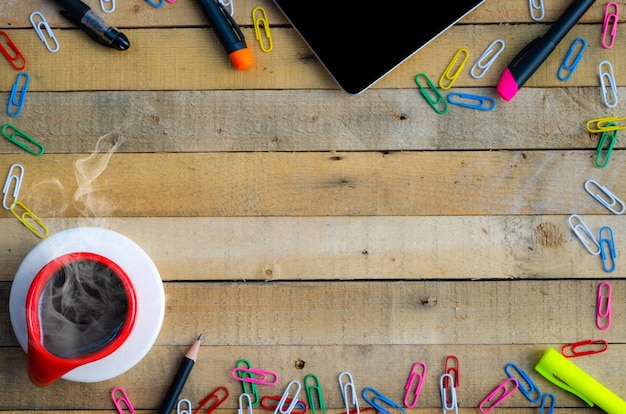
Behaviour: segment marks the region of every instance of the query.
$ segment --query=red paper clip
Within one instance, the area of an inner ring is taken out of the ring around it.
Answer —
[[[602,46],[607,49],[609,49],[613,47],[616,37],[616,33],[618,24],[619,16],[619,8],[618,3],[614,2],[608,2],[606,5],[602,33]],[[612,13],[610,10],[612,6],[614,10]],[[610,40],[607,44],[607,39],[608,37]],[[608,31],[610,25],[610,34]]]
[[[604,340],[587,340],[578,342],[564,345],[561,349],[562,355],[567,358],[571,358],[588,355],[600,353],[606,351],[608,348],[608,343]],[[580,347],[583,350],[579,350]]]
[[[410,408],[414,408],[417,404],[424,381],[427,370],[427,366],[422,362],[416,362],[412,368],[405,387],[406,391],[404,399],[404,403],[405,407]],[[414,386],[414,382],[416,382],[413,402],[410,402],[411,396],[411,391]]]
[[[0,41],[0,51],[5,57],[9,62],[14,69],[18,70],[23,70],[26,66],[26,61],[22,54],[6,32],[0,30],[0,35],[4,36],[6,40],[6,45],[10,48],[13,53],[10,53],[5,46],[4,42]]]
[[[486,414],[490,412],[505,399],[518,389],[519,385],[517,379],[513,378],[508,378],[494,389],[479,405],[479,411],[484,414]]]
[[[453,379],[454,387],[458,389],[459,383],[459,361],[457,357],[453,355],[449,355],[451,356],[446,357],[444,369],[445,373],[450,374]],[[444,381],[444,385],[447,389],[448,383],[447,377]],[[454,361],[453,366],[450,365],[450,361]]]
[[[274,411],[277,407],[280,401],[282,396],[265,396],[261,398],[260,403],[261,407],[265,409]],[[308,406],[305,402],[301,400],[297,400],[297,401],[292,412],[300,413],[304,414],[307,410]],[[293,402],[292,398],[287,397],[284,402],[285,404],[289,404]],[[301,410],[296,410],[299,408]]]
[[[111,392],[111,396],[114,404],[119,414],[123,414],[126,412],[122,404],[123,403],[131,414],[135,414],[135,410],[125,390],[120,387],[115,387]],[[115,397],[118,393],[122,395],[121,397]]]
[[[196,414],[206,405],[213,399],[215,399],[215,402],[207,407],[206,413],[209,414],[219,407],[222,403],[226,401],[230,394],[229,389],[223,386],[220,386],[213,391],[213,392],[208,395],[201,401],[200,401],[199,405],[197,409],[193,411],[193,414]],[[219,392],[224,391],[224,397],[220,399]]]
[[[612,286],[607,282],[602,282],[598,287],[597,305],[596,314],[596,324],[599,330],[605,330],[609,329],[611,325],[612,307],[612,301],[611,297],[612,291]]]

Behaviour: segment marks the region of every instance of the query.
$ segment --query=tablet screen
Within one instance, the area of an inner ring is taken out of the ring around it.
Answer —
[[[425,3],[418,0],[400,0],[393,2],[365,2],[361,0],[339,0],[328,3],[321,3],[309,0],[273,0],[341,88],[351,94],[358,94],[369,87],[483,2],[485,0],[453,0]]]

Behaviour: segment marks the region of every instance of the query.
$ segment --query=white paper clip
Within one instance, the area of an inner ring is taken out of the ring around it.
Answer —
[[[59,49],[59,43],[47,21],[41,12],[37,11],[31,13],[30,18],[31,23],[39,37],[49,51],[53,53],[57,52]],[[43,29],[45,29],[45,35]],[[54,46],[51,46],[53,42]]]
[[[542,21],[545,15],[545,10],[543,2],[543,0],[529,0],[530,13],[531,17],[534,21]],[[539,12],[536,15],[535,12]]]
[[[18,197],[24,173],[24,167],[20,164],[14,164],[10,167],[8,175],[3,188],[3,208],[10,211],[10,206],[13,202],[18,201]],[[7,199],[9,194],[11,185],[14,180],[15,182],[12,196],[13,200],[7,204]],[[21,171],[17,174],[13,171],[17,169]]]
[[[233,0],[219,0],[219,3],[228,11],[231,16],[234,16],[234,7]]]
[[[188,399],[183,398],[178,401],[177,406],[177,414],[192,414],[192,406],[190,400]]]
[[[288,384],[278,403],[274,412],[274,414],[290,414],[294,409],[298,403],[297,397],[301,389],[301,385],[299,381],[295,380],[291,380]],[[288,406],[286,406],[287,400],[289,397],[290,392],[290,388],[295,385],[296,389],[291,401]]]
[[[589,179],[584,183],[584,187],[587,192],[610,211],[615,214],[619,215],[623,214],[626,209],[626,205],[609,190],[605,187],[601,185],[593,179]],[[614,208],[616,205],[619,206],[619,210]],[[599,192],[595,190],[596,188]]]
[[[244,408],[246,407],[247,414],[253,414],[252,402],[251,399],[250,395],[246,393],[242,393],[239,397],[239,403],[238,414],[244,414]],[[247,402],[242,401],[246,398]]]
[[[116,4],[115,0],[100,0],[100,3],[102,11],[109,14],[115,11],[116,5]]]
[[[573,214],[568,218],[568,222],[571,229],[587,250],[593,255],[599,255],[601,251],[600,245],[580,216]],[[591,244],[593,244],[596,249],[592,251]]]
[[[443,411],[444,414],[448,413],[449,411],[453,411],[458,414],[458,404],[455,386],[454,385],[454,377],[448,373],[444,373],[440,378],[440,392]],[[448,387],[444,386],[444,379],[447,379],[448,383]],[[448,400],[447,387],[450,391],[450,397]]]
[[[617,105],[618,101],[617,96],[617,88],[612,65],[609,61],[603,61],[599,64],[598,68],[601,86],[602,95],[604,103],[608,108],[613,108]],[[603,66],[607,66],[608,70],[603,70]],[[609,95],[608,91],[609,86],[611,92]]]
[[[339,382],[342,396],[346,410],[346,413],[349,413],[351,404],[355,407],[354,414],[360,414],[357,395],[354,382],[352,377],[349,372],[342,372],[339,376]],[[347,381],[343,381],[343,377],[347,377],[349,379]],[[348,399],[349,395],[351,398],[351,403]]]
[[[492,42],[478,59],[472,67],[470,72],[471,76],[477,79],[482,77],[487,71],[491,66],[495,60],[505,47],[505,42],[499,39],[497,39]],[[474,72],[479,69],[482,71],[476,73]],[[494,52],[494,50],[498,44],[499,46]],[[490,59],[485,62],[484,61],[488,58]]]

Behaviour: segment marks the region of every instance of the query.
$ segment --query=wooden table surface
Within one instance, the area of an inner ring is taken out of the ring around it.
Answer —
[[[626,198],[626,150],[619,140],[605,169],[594,165],[599,136],[586,131],[587,120],[624,114],[626,89],[626,30],[618,29],[614,48],[605,50],[600,42],[606,0],[595,3],[511,103],[498,98],[494,88],[507,62],[564,11],[569,0],[546,0],[544,21],[531,20],[528,0],[489,0],[366,92],[354,97],[341,92],[270,0],[235,0],[235,17],[248,39],[256,62],[249,71],[236,71],[230,64],[195,0],[178,0],[157,10],[142,0],[121,0],[106,19],[127,34],[133,45],[125,53],[100,46],[62,18],[52,0],[3,0],[0,4],[0,25],[24,54],[31,79],[22,114],[10,119],[4,109],[18,72],[0,57],[0,122],[12,124],[46,146],[44,155],[36,157],[0,138],[0,171],[3,177],[14,162],[24,165],[25,173],[19,197],[48,227],[50,234],[80,226],[102,226],[128,236],[146,251],[161,272],[166,296],[165,322],[152,349],[136,366],[114,379],[90,384],[62,380],[41,389],[29,382],[25,356],[14,335],[7,309],[12,281],[23,258],[41,241],[5,209],[0,215],[0,412],[113,412],[110,389],[123,386],[137,412],[155,412],[183,354],[200,332],[205,333],[200,355],[182,394],[194,404],[221,385],[232,394],[218,411],[236,413],[241,385],[229,376],[239,358],[280,374],[278,385],[258,387],[261,396],[282,394],[288,382],[312,373],[319,377],[328,412],[345,413],[337,376],[344,371],[352,373],[362,409],[361,389],[371,386],[401,404],[410,367],[419,360],[428,367],[416,414],[442,413],[439,384],[447,355],[459,359],[459,413],[475,413],[480,402],[506,378],[505,364],[514,363],[529,375],[543,392],[555,394],[558,414],[589,414],[602,412],[541,378],[533,368],[545,349],[585,340],[607,340],[607,352],[578,358],[574,362],[621,396],[626,398],[626,266],[621,259],[626,219],[610,212],[585,192],[582,184],[591,178]],[[420,71],[437,80],[459,47],[470,51],[469,63],[450,91],[495,97],[497,108],[490,113],[452,105],[444,116],[432,111],[413,81]],[[570,215],[579,214],[595,235],[603,225],[613,228],[618,254],[614,273],[604,272],[600,257],[589,254],[567,224]],[[572,79],[563,83],[555,75],[571,43],[580,36],[589,43]],[[606,59],[613,64],[620,102],[613,110],[604,106],[597,65]],[[268,12],[274,47],[264,54],[254,39],[251,10],[260,5]],[[504,40],[505,48],[483,79],[471,78],[468,68],[494,39]],[[612,327],[604,332],[596,327],[597,290],[603,280],[612,284]],[[45,15],[61,46],[57,53],[48,52],[33,30],[28,17],[36,9]],[[493,412],[507,414],[535,414],[539,407],[516,392]],[[376,47],[375,13],[360,36]]]

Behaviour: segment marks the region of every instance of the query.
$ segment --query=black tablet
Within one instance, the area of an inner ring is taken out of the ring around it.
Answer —
[[[365,90],[486,0],[452,0],[432,2],[425,2],[417,0],[407,0],[368,2],[361,0],[338,0],[324,3],[310,0],[273,0],[341,88],[351,94],[357,94]]]

